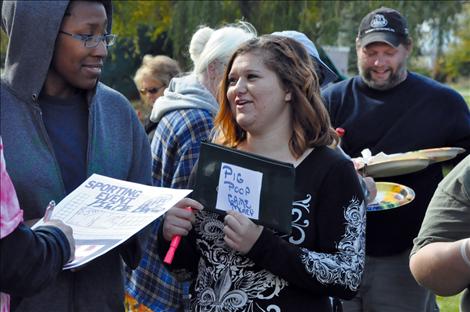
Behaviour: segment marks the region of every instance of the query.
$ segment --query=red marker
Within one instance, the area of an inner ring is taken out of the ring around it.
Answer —
[[[344,136],[345,132],[345,129],[340,127],[336,128],[335,130],[337,134],[340,138]]]
[[[169,264],[171,264],[173,260],[175,252],[178,247],[182,237],[180,235],[177,235],[173,236],[171,241],[170,246],[166,254],[164,259],[164,263]],[[192,211],[192,209],[193,208],[189,207],[184,208],[188,211]]]

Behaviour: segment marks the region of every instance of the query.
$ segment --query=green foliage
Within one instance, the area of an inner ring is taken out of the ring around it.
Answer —
[[[315,0],[281,1],[224,0],[220,1],[181,1],[115,1],[114,32],[125,38],[125,42],[118,42],[126,47],[124,52],[119,49],[112,53],[114,61],[120,61],[116,57],[119,51],[125,58],[131,57],[140,59],[147,51],[158,50],[178,60],[183,69],[190,70],[191,66],[188,53],[188,46],[192,35],[200,25],[216,27],[239,20],[245,20],[253,24],[260,34],[289,29],[302,31],[320,45],[341,45],[350,47],[350,73],[356,73],[355,41],[358,26],[362,17],[370,11],[383,6],[395,8],[407,17],[411,34],[415,44],[412,59],[423,54],[423,47],[427,46],[420,41],[430,32],[432,42],[427,43],[437,46],[437,59],[442,61],[435,63],[435,69],[430,71],[421,64],[412,61],[409,68],[437,78],[441,72],[451,72],[450,76],[466,74],[461,65],[470,51],[466,46],[453,49],[454,53],[450,59],[445,58],[443,52],[450,36],[460,25],[455,17],[462,11],[464,2],[459,0],[443,1],[409,1],[397,0],[377,1],[373,0],[353,1],[329,1]],[[164,39],[156,48],[155,38]],[[460,36],[468,35],[468,30],[456,33]],[[420,26],[424,24],[428,25],[428,32]],[[148,42],[153,49],[149,48],[141,42]],[[128,67],[128,63],[116,68]],[[135,72],[137,65],[131,72]]]
[[[4,31],[2,30],[4,29],[0,29],[0,66],[3,70],[3,68],[5,61],[6,53],[8,42],[8,37]]]
[[[447,81],[456,81],[461,77],[470,77],[470,33],[469,29],[470,21],[470,2],[464,3],[464,10],[458,20],[458,27],[456,33],[457,41],[451,44],[447,53],[439,58],[439,65],[441,65],[442,74],[444,75]]]
[[[118,35],[117,43],[109,50],[110,58],[104,68],[102,76],[102,81],[123,93],[130,99],[138,99],[138,94],[133,81],[133,77],[137,69],[141,64],[141,60],[145,54],[151,54],[155,55],[162,54],[172,57],[172,49],[171,42],[168,41],[167,32],[171,23],[172,1],[160,0],[158,1],[113,1],[114,10],[113,15],[113,33]]]
[[[113,1],[114,8],[113,17],[113,32],[119,36],[132,41],[133,46],[129,46],[128,56],[135,56],[140,54],[140,41],[142,37],[146,37],[153,41],[169,29],[171,22],[171,1],[161,0],[157,1]],[[139,30],[145,29],[143,33]]]
[[[384,6],[395,8],[407,17],[411,34],[414,41],[413,60],[424,53],[423,49],[431,44],[437,47],[434,69],[430,72],[418,62],[411,62],[411,69],[443,79],[453,80],[461,76],[470,76],[470,33],[467,28],[470,23],[470,2],[460,0],[436,1],[371,0],[353,1],[329,0],[267,1],[244,0],[196,1],[168,0],[148,1],[114,0],[113,31],[119,36],[117,44],[110,50],[110,61],[106,66],[103,78],[105,82],[132,97],[137,95],[131,79],[145,54],[165,54],[178,60],[183,69],[190,70],[191,64],[187,50],[192,35],[200,24],[215,27],[241,20],[245,20],[253,24],[260,34],[283,30],[298,30],[303,32],[319,45],[337,45],[350,47],[350,73],[356,73],[355,39],[360,21],[365,14],[374,9]],[[6,34],[1,33],[0,56],[3,64],[7,42]],[[448,39],[453,39],[450,45]]]
[[[241,18],[240,10],[238,6],[238,1],[173,1],[171,20],[172,20],[169,30],[169,36],[172,40],[173,46],[173,55],[179,62],[183,68],[190,69],[190,64],[188,50],[189,43],[192,36],[199,26],[203,25],[214,28],[227,23],[233,23]]]
[[[441,312],[452,312],[459,311],[459,307],[460,301],[462,294],[461,294],[449,297],[441,297],[437,296],[437,302],[439,306]]]

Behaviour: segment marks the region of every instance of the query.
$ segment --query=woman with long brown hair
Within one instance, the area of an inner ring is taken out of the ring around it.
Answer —
[[[196,311],[330,311],[329,297],[352,298],[360,283],[364,264],[365,206],[363,194],[352,163],[335,148],[337,137],[321,100],[318,80],[311,61],[302,45],[290,38],[266,35],[252,40],[239,47],[228,64],[219,95],[220,110],[215,121],[215,142],[238,150],[293,164],[295,168],[295,194],[292,206],[284,208],[292,211],[292,234],[283,236],[273,230],[255,223],[240,213],[229,211],[225,216],[204,210],[198,202],[187,198],[167,212],[162,228],[159,252],[163,255],[173,235],[187,236],[170,269],[186,269],[195,273],[196,279],[192,286],[192,308]],[[197,212],[193,213],[181,208],[192,206]]]

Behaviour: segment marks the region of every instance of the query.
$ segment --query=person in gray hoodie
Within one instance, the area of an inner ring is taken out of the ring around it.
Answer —
[[[151,185],[151,160],[150,147],[145,132],[128,100],[118,92],[101,83],[99,79],[108,48],[116,39],[111,33],[112,6],[110,1],[2,1],[2,27],[9,37],[4,73],[1,78],[1,121],[0,126],[10,175],[26,220],[43,217],[47,203],[51,200],[59,201],[84,181],[91,174],[96,173],[114,178]],[[101,311],[124,311],[124,303],[122,258],[130,269],[139,263],[144,235],[140,233],[115,249],[76,271],[62,271],[55,280],[30,297],[12,297],[12,311]]]

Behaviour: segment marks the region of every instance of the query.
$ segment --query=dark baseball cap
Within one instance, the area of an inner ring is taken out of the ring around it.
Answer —
[[[362,19],[358,32],[358,38],[361,46],[365,46],[374,42],[384,42],[396,48],[408,38],[409,33],[406,19],[396,10],[384,7],[382,7],[369,13]]]

